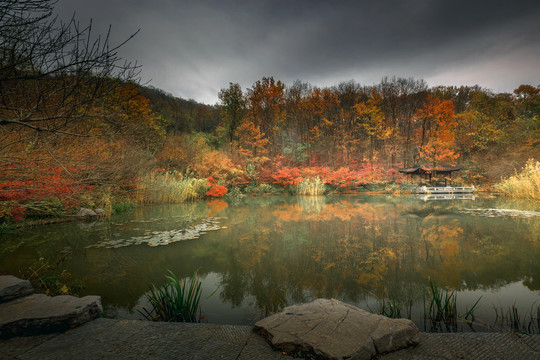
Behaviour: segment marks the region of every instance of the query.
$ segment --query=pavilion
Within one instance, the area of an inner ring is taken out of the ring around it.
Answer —
[[[452,172],[462,169],[462,166],[453,166],[445,164],[429,165],[422,164],[418,164],[410,167],[398,169],[400,173],[408,174],[412,176],[418,176],[425,180],[432,181],[432,177],[443,177],[445,182],[445,186],[447,186],[447,180],[452,178]]]

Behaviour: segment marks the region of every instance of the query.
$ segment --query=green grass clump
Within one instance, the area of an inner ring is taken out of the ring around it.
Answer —
[[[379,314],[393,319],[402,317],[402,310],[405,306],[406,312],[406,316],[409,320],[412,316],[412,301],[407,302],[404,306],[394,295],[391,296],[385,296],[381,298],[383,299],[378,300],[380,305]]]
[[[453,290],[439,288],[437,284],[430,279],[428,282],[428,286],[423,290],[424,310],[424,321],[430,320],[432,326],[431,331],[442,331],[442,325],[444,324],[447,332],[457,332],[457,319],[468,321],[469,317],[474,318],[474,311],[481,298],[481,296],[466,314],[458,315],[457,308],[457,293]]]
[[[112,205],[112,213],[117,214],[123,213],[133,209],[135,206],[135,204],[129,201],[121,201],[123,202],[116,203]]]
[[[508,178],[496,185],[496,188],[509,197],[540,200],[540,162],[530,158],[520,173],[515,172],[515,175]]]
[[[170,276],[166,276],[168,283],[158,288],[152,283],[150,290],[145,296],[152,307],[151,311],[145,308],[140,312],[146,319],[153,321],[182,322],[198,322],[197,312],[200,308],[200,300],[202,292],[201,283],[196,272],[190,280],[186,279],[179,280],[173,272],[169,271]]]
[[[151,173],[142,179],[142,186],[146,191],[145,202],[154,203],[180,203],[199,198],[204,197],[208,188],[208,182],[206,179],[186,178],[179,173],[175,172],[168,172],[159,174]]]
[[[302,195],[310,195],[314,196],[321,195],[326,191],[326,186],[324,182],[321,178],[317,176],[318,177],[312,178],[306,178],[301,181],[297,186],[297,194]]]

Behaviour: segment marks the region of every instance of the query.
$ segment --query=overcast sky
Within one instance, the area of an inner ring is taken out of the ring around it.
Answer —
[[[425,79],[429,85],[478,85],[499,92],[509,92],[524,83],[536,86],[540,84],[540,0],[503,0],[478,1],[446,0],[361,1],[329,0],[246,1],[120,0],[59,0],[56,9],[62,18],[69,18],[73,13],[82,24],[93,18],[94,30],[103,33],[112,24],[112,37],[117,43],[140,29],[140,33],[120,50],[122,58],[138,61],[142,66],[142,80],[177,96],[212,104],[218,102],[217,93],[231,82],[237,82],[245,89],[264,76],[271,76],[289,85],[297,79],[322,87],[353,79],[364,85],[378,83],[383,76],[415,77]]]

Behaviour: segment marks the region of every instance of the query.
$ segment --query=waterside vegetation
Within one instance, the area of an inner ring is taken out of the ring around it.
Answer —
[[[516,171],[514,175],[502,180],[495,188],[509,197],[528,199],[540,200],[540,162],[530,158],[520,172]]]
[[[161,286],[157,287],[153,284],[151,284],[149,292],[145,295],[150,305],[151,309],[149,310],[144,307],[139,311],[147,320],[156,321],[179,322],[197,322],[201,320],[200,309],[200,301],[202,293],[201,282],[196,271],[190,279],[178,279],[175,274],[169,271],[170,275],[166,275],[167,283]],[[199,317],[197,317],[197,311],[199,311]]]

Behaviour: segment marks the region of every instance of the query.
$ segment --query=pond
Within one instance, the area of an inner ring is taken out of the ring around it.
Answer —
[[[286,306],[319,298],[334,298],[376,312],[380,311],[382,299],[394,299],[402,308],[402,317],[408,311],[421,330],[430,331],[430,325],[423,320],[423,294],[430,279],[441,287],[456,289],[458,313],[465,313],[480,297],[472,327],[462,323],[459,330],[488,331],[495,328],[485,325],[496,322],[495,307],[506,312],[514,306],[524,320],[540,302],[540,203],[531,201],[514,201],[502,199],[450,200],[428,201],[412,196],[344,195],[319,197],[282,196],[230,198],[173,205],[146,206],[102,221],[58,224],[34,227],[0,235],[0,272],[17,275],[42,258],[52,261],[68,250],[72,253],[60,266],[85,285],[81,295],[100,295],[107,315],[120,318],[141,318],[138,311],[145,302],[144,295],[150,283],[162,284],[169,269],[179,277],[189,277],[197,270],[203,281],[203,314],[207,322],[226,324],[252,324],[266,314],[278,311]]]

